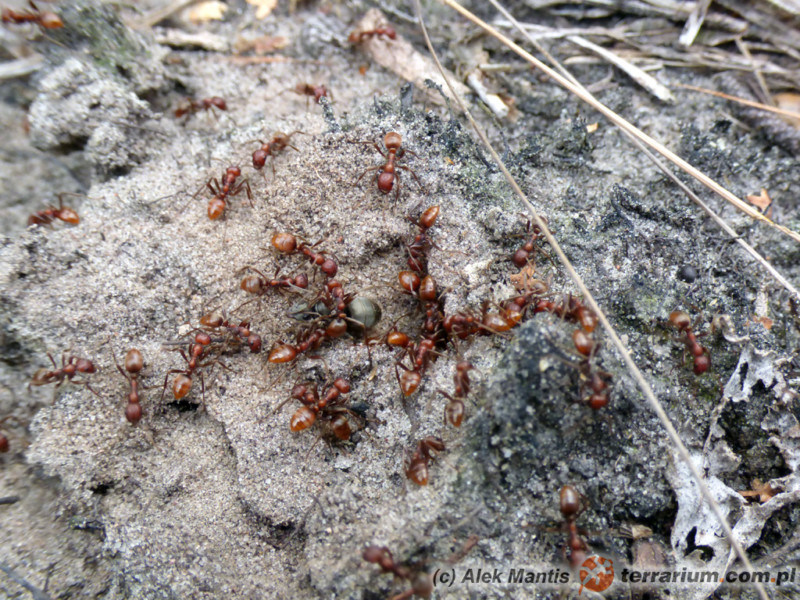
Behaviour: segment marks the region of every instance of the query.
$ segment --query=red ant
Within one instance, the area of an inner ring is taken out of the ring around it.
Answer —
[[[289,277],[277,278],[277,270],[274,277],[270,278],[254,267],[245,266],[240,271],[248,269],[258,274],[245,276],[242,280],[240,284],[241,289],[250,294],[263,295],[270,289],[294,288],[305,289],[308,287],[308,277],[304,274],[300,274],[294,277]]]
[[[425,322],[423,326],[424,335],[419,342],[411,342],[407,335],[397,332],[389,332],[405,336],[404,338],[394,335],[392,341],[387,337],[387,343],[394,345],[402,345],[407,351],[412,363],[413,368],[406,367],[400,360],[395,363],[396,376],[403,395],[407,397],[414,393],[419,386],[423,375],[432,361],[439,355],[437,348],[442,340],[441,315],[436,304],[431,302],[428,308]],[[404,370],[402,375],[400,369]]]
[[[566,557],[573,569],[579,567],[586,560],[587,545],[580,535],[576,522],[578,518],[586,509],[586,499],[572,485],[564,485],[560,491],[560,512],[565,520],[564,527],[568,536],[564,551]]]
[[[207,212],[209,219],[216,220],[222,216],[226,207],[226,198],[236,196],[244,190],[252,207],[253,206],[251,189],[248,181],[246,180],[236,184],[236,180],[241,176],[241,169],[237,166],[229,166],[223,174],[221,180],[221,184],[216,178],[212,178],[207,181],[205,186],[214,196],[209,202]]]
[[[611,374],[603,371],[592,371],[588,360],[582,362],[580,367],[584,375],[589,381],[589,387],[592,392],[585,400],[591,409],[598,410],[608,405],[609,401],[609,393],[607,390],[611,378]]]
[[[40,26],[44,29],[55,29],[63,27],[63,20],[56,13],[49,11],[42,11],[38,9],[32,0],[28,0],[32,11],[26,12],[16,12],[7,8],[2,9],[1,17],[2,23],[34,23]]]
[[[124,369],[119,365],[112,346],[111,349],[115,364],[120,373],[127,379],[130,385],[130,390],[128,398],[128,404],[125,411],[125,417],[130,423],[134,425],[138,423],[142,416],[142,408],[140,404],[139,389],[139,375],[144,366],[143,357],[141,353],[138,349],[130,349],[126,354],[124,361]]]
[[[79,215],[73,209],[63,206],[63,194],[59,194],[59,207],[57,208],[50,206],[29,216],[28,221],[28,226],[35,225],[50,225],[54,220],[58,219],[73,225],[78,225],[80,221]]]
[[[349,393],[351,388],[349,381],[343,378],[337,378],[323,393],[321,398],[315,384],[299,384],[294,387],[291,394],[291,398],[298,400],[303,404],[292,416],[290,422],[290,429],[294,432],[302,431],[310,427],[320,418],[324,418],[330,421],[330,427],[336,437],[342,441],[348,441],[352,433],[352,428],[347,415],[353,413],[342,405],[346,400],[345,395]]]
[[[369,168],[362,173],[356,181],[356,185],[362,179],[365,174],[371,171],[377,171],[376,178],[379,190],[385,194],[389,194],[392,190],[394,186],[395,180],[397,180],[396,199],[399,199],[400,184],[399,179],[399,174],[395,169],[402,169],[407,171],[412,174],[421,189],[425,190],[415,172],[408,167],[397,164],[397,160],[401,159],[406,153],[416,155],[415,153],[402,147],[402,139],[400,134],[395,132],[388,132],[384,138],[384,144],[386,148],[386,154],[375,142],[360,142],[363,143],[372,143],[375,148],[386,160],[385,164]]]
[[[246,343],[249,348],[251,353],[260,353],[262,346],[262,337],[251,332],[249,322],[243,321],[236,325],[230,322],[222,315],[214,313],[210,313],[200,318],[200,324],[212,330],[217,330],[224,329],[230,334],[237,343]]]
[[[180,400],[190,393],[192,386],[192,377],[195,371],[199,371],[203,398],[204,398],[204,380],[202,368],[218,363],[225,369],[225,365],[216,358],[204,363],[200,362],[205,358],[206,351],[211,347],[212,340],[209,334],[205,332],[197,332],[192,343],[188,345],[190,359],[182,348],[173,349],[180,353],[187,365],[187,369],[173,369],[167,372],[165,379],[161,397],[162,401],[167,386],[169,375],[174,373],[178,374],[173,382],[172,390],[175,400]]]
[[[298,94],[309,96],[314,98],[314,102],[318,104],[322,97],[329,97],[329,90],[323,85],[315,85],[307,83],[298,83],[293,91]]]
[[[384,573],[392,573],[396,578],[408,581],[412,587],[401,594],[393,596],[391,600],[407,600],[416,595],[422,598],[430,598],[433,591],[433,584],[430,576],[419,571],[418,568],[396,563],[391,552],[387,547],[375,546],[368,546],[361,555],[365,561],[378,565]]]
[[[709,350],[698,343],[691,326],[691,318],[685,311],[673,311],[669,316],[669,322],[680,332],[684,334],[684,343],[692,356],[694,365],[693,370],[696,375],[700,375],[704,373],[709,369],[711,364]]]
[[[273,236],[271,241],[273,246],[280,252],[287,255],[302,253],[314,264],[318,266],[323,273],[329,278],[334,277],[338,271],[338,266],[335,260],[325,256],[324,252],[314,252],[313,248],[319,243],[309,246],[304,243],[298,243],[297,239],[294,235],[287,233],[278,233]]]
[[[521,269],[527,265],[529,260],[530,255],[535,251],[535,242],[542,238],[543,234],[541,228],[535,224],[531,227],[531,223],[528,219],[526,227],[526,232],[531,234],[531,238],[520,247],[514,254],[512,258],[512,261],[516,267]]]
[[[73,379],[78,373],[89,374],[95,373],[97,370],[94,364],[87,359],[71,356],[67,359],[66,354],[62,354],[62,365],[59,369],[51,354],[48,351],[47,355],[54,367],[52,371],[45,368],[40,369],[35,372],[29,386],[41,386],[56,382],[56,389],[66,381],[78,385],[84,385],[96,395],[100,395],[89,385],[88,381],[74,381]]]
[[[175,111],[175,117],[180,118],[186,115],[193,114],[203,110],[207,111],[213,108],[223,111],[227,111],[227,105],[225,99],[215,96],[197,101],[188,97],[179,104]]]
[[[430,453],[433,451],[441,452],[445,450],[444,442],[439,438],[428,436],[418,442],[417,448],[406,465],[405,472],[407,477],[412,481],[420,486],[427,485],[429,479],[428,464],[433,458]]]
[[[352,44],[358,44],[363,43],[366,38],[379,36],[383,35],[392,40],[396,40],[396,31],[391,25],[385,25],[371,30],[361,31],[354,31],[349,34],[348,41]]]
[[[0,454],[7,453],[10,449],[10,443],[8,438],[3,432],[2,427],[0,427],[0,450]],[[14,421],[18,424],[23,426],[23,422],[18,418],[12,415],[10,415],[0,419],[0,426],[4,423],[8,421]]]
[[[515,320],[507,316],[508,310],[501,306],[500,312],[489,312],[489,303],[485,302],[482,308],[480,316],[476,316],[472,311],[468,310],[445,316],[442,322],[442,326],[448,338],[455,337],[462,340],[477,334],[487,335],[507,332],[519,323],[519,319]]]
[[[278,364],[293,361],[298,355],[318,348],[325,339],[331,339],[343,336],[348,330],[347,324],[348,320],[354,321],[347,316],[347,307],[353,299],[351,295],[345,294],[340,283],[332,279],[325,286],[326,297],[319,301],[326,307],[328,314],[317,319],[306,329],[300,332],[297,337],[296,345],[286,344],[279,341],[269,354],[268,361],[274,364]],[[360,324],[365,325],[362,321],[355,321]],[[325,319],[328,323],[323,325]],[[373,313],[372,317],[377,316]]]
[[[465,410],[464,403],[462,399],[468,396],[470,389],[469,371],[475,368],[469,361],[463,360],[456,363],[456,372],[454,376],[454,397],[442,390],[437,390],[449,401],[444,410],[444,420],[455,427],[460,427],[464,416]]]
[[[409,256],[407,263],[410,268],[417,273],[421,274],[427,272],[427,265],[428,255],[433,244],[428,237],[427,232],[435,223],[440,211],[440,207],[437,205],[430,207],[424,211],[416,221],[409,217],[410,221],[419,227],[420,231],[410,245],[406,245],[406,249]]]
[[[252,157],[253,167],[258,170],[264,167],[268,157],[272,158],[271,162],[273,174],[275,174],[274,163],[274,157],[286,149],[287,147],[299,151],[296,147],[290,144],[291,137],[296,134],[301,134],[306,135],[301,131],[297,130],[288,134],[281,132],[276,132],[270,142],[265,143],[260,140],[256,140],[263,145],[261,148],[252,153]]]

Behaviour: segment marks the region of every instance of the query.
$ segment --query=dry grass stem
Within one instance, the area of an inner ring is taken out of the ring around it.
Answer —
[[[732,547],[746,569],[753,571],[752,566],[743,548],[734,535],[732,529],[704,481],[702,476],[666,413],[641,372],[633,361],[629,352],[601,309],[536,210],[507,169],[485,134],[474,120],[460,95],[451,87],[451,91],[484,145],[490,153],[512,188],[528,210],[536,223],[540,228],[569,275],[597,316],[632,375],[665,428],[678,453],[691,472],[704,498],[717,517]],[[514,44],[516,53],[528,55],[536,65],[582,98],[593,98]],[[414,0],[420,25],[430,52],[441,70],[441,65],[432,44],[423,21],[420,0]],[[490,32],[495,31],[452,0],[441,0],[446,4]],[[762,600],[769,600],[764,587],[759,583],[756,588]],[[636,129],[625,121],[619,119],[630,128]],[[501,36],[500,41],[513,43]],[[444,76],[449,87],[451,78]],[[613,112],[604,108],[604,114]]]
[[[800,234],[784,226],[775,223],[759,212],[725,188],[657,141],[643,132],[560,74],[543,63],[508,38],[467,10],[453,0],[439,0],[483,29],[524,59],[542,71],[561,85],[602,114],[619,127],[635,136],[641,141],[740,210],[754,219],[762,221],[800,243]]]

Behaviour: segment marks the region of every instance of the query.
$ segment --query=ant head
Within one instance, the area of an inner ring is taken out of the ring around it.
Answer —
[[[402,139],[401,135],[396,132],[390,132],[385,135],[384,139],[384,143],[388,151],[389,150],[399,150],[402,144]]]
[[[143,357],[141,353],[138,349],[130,349],[125,356],[124,364],[125,370],[131,373],[137,373],[142,370],[144,365],[143,361]]]
[[[256,334],[252,334],[247,337],[247,342],[250,349],[251,353],[259,353],[261,349],[262,345],[262,340],[260,336]]]
[[[237,166],[229,166],[226,170],[226,175],[230,176],[237,177],[241,176],[241,171],[239,167]]]
[[[215,96],[209,99],[210,103],[214,106],[223,111],[227,110],[227,106],[226,102],[223,98]]]
[[[42,27],[46,29],[54,29],[63,27],[63,20],[56,14],[49,11],[45,11],[41,12],[39,22]]]
[[[682,311],[673,311],[669,316],[670,323],[680,331],[684,330],[691,326],[691,318],[686,312]]]
[[[267,159],[268,153],[262,149],[259,149],[252,153],[252,159],[253,165],[255,169],[260,169],[264,167]]]
[[[582,508],[581,497],[578,491],[572,485],[564,485],[560,491],[560,510],[563,516],[567,518],[577,515]]]
[[[297,240],[294,235],[287,233],[276,233],[272,238],[271,243],[279,252],[288,254],[294,252],[297,247]]]

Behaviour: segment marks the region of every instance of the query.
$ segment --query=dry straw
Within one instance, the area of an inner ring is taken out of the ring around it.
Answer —
[[[686,463],[698,485],[699,490],[717,517],[732,547],[746,569],[753,570],[744,549],[736,538],[721,509],[706,485],[702,476],[659,401],[614,329],[534,207],[527,198],[506,167],[484,133],[473,119],[464,101],[455,91],[440,62],[431,42],[423,20],[420,0],[415,0],[417,16],[428,47],[453,95],[483,143],[491,154],[512,188],[543,232],[546,238],[571,278],[597,316],[652,408],[659,418],[682,460]],[[676,164],[714,191],[757,219],[764,220],[800,242],[799,234],[775,224],[737,198],[731,193],[682,159],[601,104],[581,86],[577,85],[547,66],[452,0],[439,0],[444,4],[452,8],[476,24],[604,115],[626,132],[634,136]],[[769,600],[765,590],[761,583],[756,583],[756,588],[762,600]]]

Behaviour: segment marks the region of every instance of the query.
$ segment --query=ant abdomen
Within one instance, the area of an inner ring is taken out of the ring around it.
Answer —
[[[178,374],[173,382],[172,389],[175,400],[179,400],[188,395],[192,387],[192,382],[191,378],[183,374]]]
[[[308,406],[302,406],[292,415],[290,422],[290,430],[293,432],[297,432],[302,431],[310,427],[315,423],[317,412]]]

